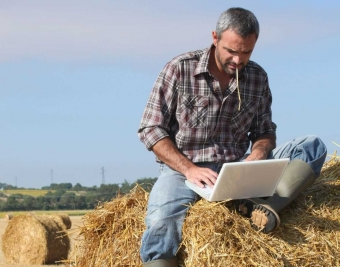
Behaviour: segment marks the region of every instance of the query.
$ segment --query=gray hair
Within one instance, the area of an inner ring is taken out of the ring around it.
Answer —
[[[236,7],[238,8],[231,8],[222,13],[220,16],[216,26],[216,32],[219,41],[223,32],[229,29],[234,31],[243,38],[255,33],[257,39],[258,38],[260,29],[259,28],[259,24],[257,19],[253,13],[245,9]]]

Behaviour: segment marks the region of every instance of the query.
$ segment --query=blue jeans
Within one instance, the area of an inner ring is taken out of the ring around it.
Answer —
[[[185,176],[161,163],[161,173],[153,187],[149,197],[148,208],[146,219],[146,224],[147,228],[143,235],[141,249],[140,253],[142,261],[145,262],[160,259],[169,259],[174,257],[176,253],[182,238],[182,227],[188,208],[188,204],[194,204],[198,199],[198,195],[185,185]],[[297,138],[278,147],[272,151],[268,158],[281,158],[300,159],[306,162],[313,170],[318,177],[325,160],[327,151],[325,146],[319,138],[314,136],[306,136]],[[210,168],[218,173],[223,163],[215,163],[198,163],[195,165]]]

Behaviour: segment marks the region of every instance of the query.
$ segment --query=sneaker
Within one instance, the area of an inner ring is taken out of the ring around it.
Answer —
[[[251,218],[251,226],[255,229],[267,234],[275,230],[279,227],[280,223],[280,219],[278,214],[270,206],[265,200],[258,198],[254,198],[250,199],[244,199],[235,201],[234,204],[237,212],[246,217]]]

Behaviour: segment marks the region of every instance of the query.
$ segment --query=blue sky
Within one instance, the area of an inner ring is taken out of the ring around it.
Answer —
[[[145,104],[156,77],[162,68],[172,57],[185,52],[208,47],[211,43],[211,34],[221,13],[229,7],[238,6],[251,10],[258,18],[261,29],[260,36],[251,59],[257,62],[267,71],[273,96],[273,119],[278,125],[277,131],[279,144],[301,135],[314,134],[320,136],[328,148],[329,155],[339,148],[333,142],[340,143],[340,128],[338,119],[340,79],[338,63],[340,58],[340,2],[327,0],[321,1],[217,1],[189,0],[157,1],[153,0],[101,1],[32,0],[28,1],[0,1],[0,182],[19,186],[39,188],[51,184],[53,171],[53,183],[71,182],[87,186],[100,185],[102,181],[101,167],[105,168],[105,183],[133,182],[139,178],[158,176],[158,168],[152,153],[147,151],[136,135]]]

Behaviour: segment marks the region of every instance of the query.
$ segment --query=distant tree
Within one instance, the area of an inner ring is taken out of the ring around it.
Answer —
[[[13,190],[18,188],[15,186],[10,185],[6,185],[4,189],[7,190]]]
[[[78,192],[79,191],[83,190],[83,188],[81,184],[79,183],[78,183],[74,185],[72,189],[73,190]]]
[[[75,196],[74,202],[75,208],[76,209],[85,209],[87,208],[86,197],[84,196]]]
[[[74,192],[65,192],[60,198],[60,204],[63,209],[75,209],[75,204],[74,202],[76,195]]]
[[[43,190],[51,190],[51,187],[49,186],[44,186],[40,188]]]
[[[97,186],[91,186],[93,187],[89,187],[88,186],[87,191],[96,191],[98,189]]]
[[[7,202],[0,199],[0,211],[5,211],[4,207],[6,203]]]
[[[16,198],[17,199],[23,199],[24,197],[24,195],[19,193],[15,193],[17,194],[11,194],[11,196]]]
[[[95,208],[98,204],[99,203],[98,196],[97,194],[91,191],[89,192],[85,195],[86,201],[86,205],[87,205],[86,209],[91,209]]]
[[[41,187],[46,190],[46,189],[55,190],[71,190],[72,188],[72,183],[61,183],[59,184],[55,183],[51,183],[49,187]]]
[[[48,203],[46,198],[44,197],[46,196],[39,196],[37,197],[36,198],[36,209],[39,210],[48,210],[48,208],[47,207],[51,204],[49,203]]]
[[[54,202],[60,202],[60,200],[62,196],[63,195],[67,192],[63,189],[59,189],[57,190],[51,194]]]
[[[6,189],[16,189],[16,187],[2,183],[0,183],[0,207],[0,211],[21,210],[47,210],[70,209],[93,209],[100,203],[110,201],[117,196],[118,193],[123,194],[129,193],[137,184],[149,192],[158,178],[146,177],[144,178],[140,178],[131,184],[125,180],[120,184],[103,184],[99,187],[95,186],[89,187],[85,187],[78,183],[72,186],[72,183],[53,183],[49,186],[41,187],[44,189],[49,191],[43,196],[34,197],[21,194],[13,194],[8,197],[5,193],[5,191],[1,191],[1,186],[6,186]],[[78,195],[73,192],[67,192],[72,190],[77,192],[81,191],[85,191],[83,195]]]
[[[23,209],[28,210],[33,210],[37,208],[36,205],[36,200],[35,198],[31,196],[26,196],[26,194],[23,198],[23,202],[21,203],[23,208]]]
[[[119,192],[120,188],[118,184],[102,184],[97,191],[98,199],[98,200],[102,202],[111,200],[112,198],[116,197],[117,193]]]
[[[72,183],[64,183],[60,184],[61,188],[59,189],[70,190],[71,190],[73,186]]]
[[[136,180],[135,185],[137,184],[141,186],[142,188],[148,192],[150,192],[154,184],[157,180],[157,178],[152,178],[148,177],[150,178],[143,178],[137,179],[137,182]]]
[[[54,192],[49,191],[44,197],[44,204],[45,208],[47,208],[53,210],[61,209],[62,207],[62,205],[60,203],[61,196],[67,192],[64,190],[57,190]]]
[[[124,181],[121,185],[120,187],[120,191],[122,194],[126,194],[130,192],[131,188],[135,185],[133,184],[134,185],[130,185],[130,183],[125,180]]]
[[[12,211],[19,210],[20,203],[19,203],[18,199],[14,196],[9,196],[7,199],[7,200],[4,206],[6,211]]]

